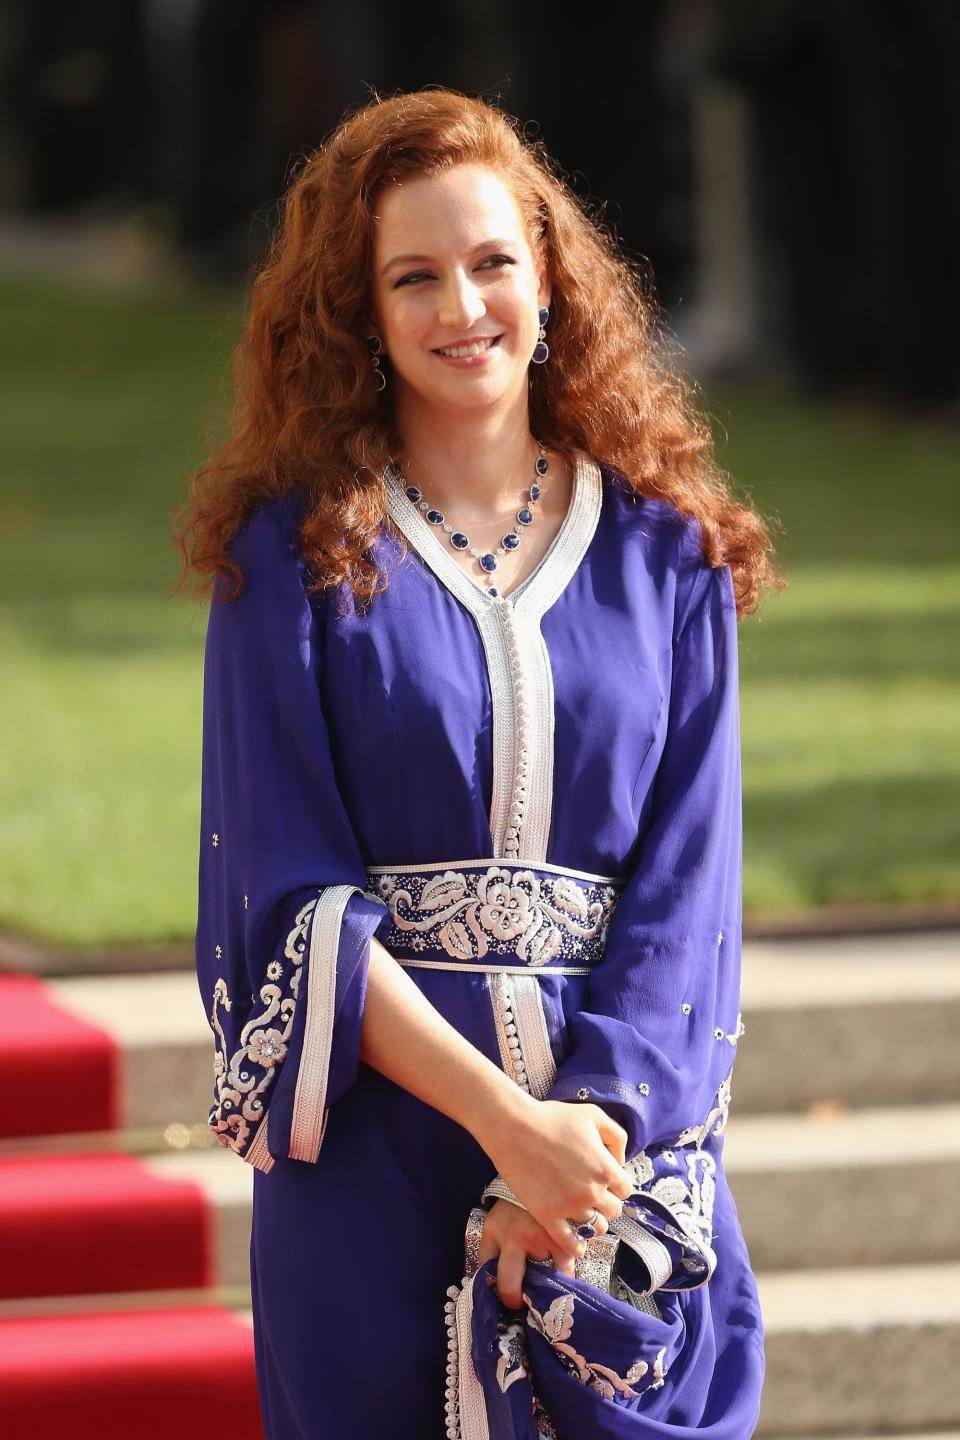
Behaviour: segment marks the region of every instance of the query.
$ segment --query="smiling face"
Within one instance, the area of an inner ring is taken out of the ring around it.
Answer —
[[[438,174],[420,177],[384,189],[378,200],[373,285],[378,330],[392,367],[390,376],[397,403],[425,404],[446,411],[508,408],[526,394],[529,366],[539,333],[538,309],[549,304],[549,282],[541,279],[522,216],[512,190],[499,173],[478,165],[464,164]]]

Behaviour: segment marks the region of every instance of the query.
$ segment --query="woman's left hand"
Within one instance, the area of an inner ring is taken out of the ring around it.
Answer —
[[[551,1257],[553,1243],[549,1234],[529,1212],[503,1199],[497,1199],[485,1217],[478,1257],[480,1266],[487,1260],[499,1256],[497,1271],[497,1294],[502,1304],[509,1309],[517,1310],[523,1308],[522,1285],[528,1259],[550,1260],[556,1270],[572,1277],[575,1272],[575,1259],[570,1256]],[[597,1226],[598,1235],[607,1228],[605,1217],[599,1216]]]

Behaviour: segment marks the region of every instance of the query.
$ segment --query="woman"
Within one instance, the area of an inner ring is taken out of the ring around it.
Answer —
[[[745,1440],[755,1424],[764,1362],[757,1292],[720,1156],[739,1020],[741,817],[736,622],[775,576],[764,521],[728,495],[679,373],[662,358],[651,300],[627,263],[513,121],[488,104],[440,89],[375,100],[345,121],[292,180],[237,354],[237,410],[231,439],[196,476],[182,543],[190,564],[215,579],[205,658],[198,978],[215,1041],[212,1132],[255,1170],[251,1257],[257,1371],[265,1430],[271,1440],[473,1437],[709,1436]]]

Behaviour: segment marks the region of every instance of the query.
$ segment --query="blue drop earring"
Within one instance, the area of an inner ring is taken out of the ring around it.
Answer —
[[[549,309],[544,307],[539,309],[538,315],[540,328],[537,343],[532,356],[533,363],[542,364],[546,361],[549,355],[549,346],[545,343],[546,327],[549,316]]]

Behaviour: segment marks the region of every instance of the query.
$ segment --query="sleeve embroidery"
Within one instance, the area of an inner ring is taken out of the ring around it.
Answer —
[[[265,1008],[243,1025],[239,1046],[228,1059],[228,1047],[218,1012],[221,1005],[229,1013],[236,1002],[229,995],[226,981],[222,977],[216,981],[210,1018],[215,1040],[213,1067],[215,1078],[215,1099],[207,1120],[219,1143],[244,1157],[265,1114],[264,1098],[272,1083],[278,1065],[286,1058],[298,999],[306,936],[317,901],[316,897],[302,906],[284,944],[283,961],[272,961],[267,972],[270,982],[261,987],[259,997]],[[281,1028],[269,1025],[279,1015]]]

